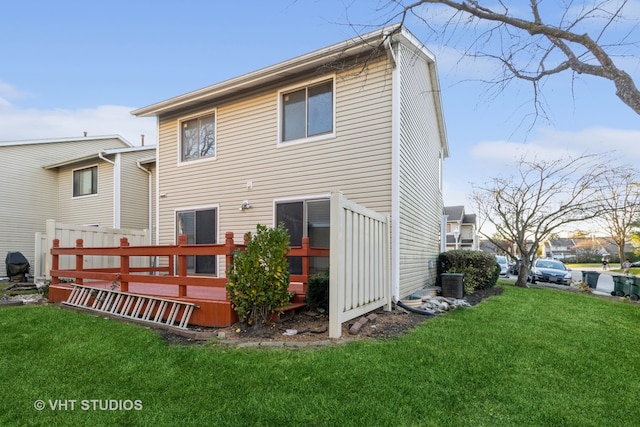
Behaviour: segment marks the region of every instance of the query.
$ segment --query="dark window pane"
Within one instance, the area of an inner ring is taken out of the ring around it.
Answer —
[[[276,223],[278,224],[283,223],[285,228],[288,230],[290,237],[290,246],[301,246],[304,231],[303,228],[304,225],[303,220],[303,202],[294,202],[292,203],[278,203],[276,206]]]
[[[283,95],[283,140],[285,141],[302,138],[306,136],[305,122],[306,112],[306,103],[305,101],[306,95],[305,89]]]
[[[196,243],[201,244],[212,244],[216,243],[216,210],[203,210],[201,211],[196,211]],[[216,256],[196,256],[195,273],[211,274],[216,274]]]
[[[288,230],[290,237],[290,246],[301,246],[304,229],[303,209],[304,205],[303,202],[293,202],[291,203],[280,203],[276,205],[276,223],[278,224],[283,223],[284,227]],[[302,257],[288,257],[289,267],[291,274],[302,274]]]
[[[190,120],[182,123],[182,160],[185,161],[192,160],[197,158],[198,148],[198,124],[197,120]]]
[[[328,82],[308,89],[308,127],[307,136],[315,135],[332,131],[333,121],[333,116],[332,109],[333,105],[332,94],[332,82]]]
[[[215,156],[215,116],[210,116],[201,120],[200,125],[200,156],[202,157]]]

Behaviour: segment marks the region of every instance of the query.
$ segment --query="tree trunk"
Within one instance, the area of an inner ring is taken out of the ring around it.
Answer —
[[[526,263],[521,263],[519,267],[517,281],[516,279],[515,286],[520,287],[528,288],[529,286],[527,282],[528,271],[528,267],[524,264]]]

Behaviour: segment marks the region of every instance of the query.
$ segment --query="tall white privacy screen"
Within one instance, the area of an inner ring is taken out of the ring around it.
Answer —
[[[103,227],[84,226],[60,223],[54,220],[46,220],[46,233],[36,233],[35,242],[35,263],[33,270],[34,278],[41,277],[50,278],[51,260],[50,250],[54,239],[60,239],[60,247],[75,247],[77,239],[83,239],[83,247],[119,247],[121,238],[126,237],[131,246],[145,246],[150,244],[149,237],[149,230],[131,229],[118,229]],[[99,257],[84,257],[85,268],[100,268],[119,267],[120,257]],[[60,258],[60,269],[75,268],[75,258],[66,256]],[[152,261],[147,257],[134,257],[131,261],[131,265],[137,267],[149,266]]]
[[[346,199],[341,192],[333,192],[331,196],[331,211],[330,276],[329,337],[340,338],[342,329],[342,323],[381,307],[390,304],[389,230],[389,221],[387,217]]]

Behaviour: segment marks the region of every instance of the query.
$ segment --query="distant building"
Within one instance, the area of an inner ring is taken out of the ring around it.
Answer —
[[[609,259],[613,257],[617,260],[618,256],[618,248],[611,238],[601,237],[588,237],[584,238],[568,238],[550,239],[544,242],[542,246],[542,256],[548,258],[552,258],[560,260],[571,260],[590,259],[592,260],[605,258]],[[635,249],[629,242],[625,247],[625,252],[633,252]]]
[[[155,171],[155,146],[133,146],[118,135],[65,138],[0,142],[0,157],[3,161],[3,190],[0,198],[3,208],[0,212],[0,256],[4,257],[7,252],[21,252],[33,267],[36,254],[34,242],[35,232],[45,232],[46,220],[51,219],[70,224],[105,227],[147,229],[151,223],[152,194],[151,187],[155,181],[151,176]]]
[[[477,230],[477,220],[475,214],[465,214],[464,206],[448,206],[444,208],[444,214],[446,218],[446,227],[445,234],[447,251],[456,249],[479,250]]]

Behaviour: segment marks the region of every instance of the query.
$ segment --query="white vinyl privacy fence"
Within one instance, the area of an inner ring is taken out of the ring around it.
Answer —
[[[46,233],[37,232],[35,238],[35,264],[33,268],[33,274],[35,278],[41,277],[50,279],[51,259],[50,251],[54,239],[60,239],[60,247],[76,247],[76,239],[83,239],[83,247],[120,247],[120,239],[126,236],[131,246],[145,246],[150,244],[148,230],[132,229],[118,229],[103,227],[83,226],[61,223],[54,220],[46,220]],[[120,257],[84,257],[84,268],[110,268],[119,267]],[[75,265],[75,257],[60,257],[60,269],[73,269]],[[131,266],[140,267],[148,267],[152,261],[147,257],[137,257],[131,262]]]
[[[340,338],[342,330],[342,323],[386,305],[390,308],[391,298],[389,256],[389,221],[387,217],[348,200],[339,192],[333,192],[331,196],[331,208],[330,279],[329,332],[330,338]]]

